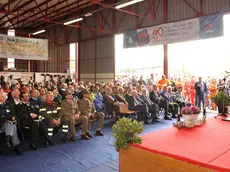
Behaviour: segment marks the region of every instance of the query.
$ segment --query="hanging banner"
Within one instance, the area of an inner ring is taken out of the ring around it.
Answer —
[[[141,29],[137,30],[137,36],[138,44],[139,46],[143,46],[156,45],[173,43],[177,42],[181,42],[199,39],[199,19],[197,18],[195,19],[194,19],[183,21],[172,23],[165,24],[145,29]]]
[[[16,37],[0,34],[0,58],[11,58],[27,60],[48,60],[48,40],[42,39],[25,38],[21,37]]]
[[[137,42],[136,38],[137,30],[132,30],[130,31],[126,31],[124,34],[124,40],[123,47],[126,48],[133,48],[137,47]]]
[[[198,18],[182,21],[171,23],[164,24],[156,26],[140,29],[136,30],[128,31],[124,33],[124,48],[132,48],[137,47],[148,46],[168,44],[180,42],[183,42],[195,40],[204,39],[223,36],[223,14],[216,14],[214,15],[206,16]],[[128,41],[131,40],[131,43]]]
[[[223,14],[219,13],[217,14],[215,14],[207,16],[203,16],[199,18],[200,22],[199,21],[200,27],[200,39],[205,39],[219,37],[223,36]]]

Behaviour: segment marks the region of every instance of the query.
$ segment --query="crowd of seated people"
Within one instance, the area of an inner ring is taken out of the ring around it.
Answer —
[[[195,105],[195,93],[196,77],[186,78],[177,78],[171,77],[168,80],[163,74],[161,79],[156,79],[152,73],[150,79],[144,80],[142,76],[138,81],[134,76],[129,80],[112,83],[97,83],[93,84],[86,82],[73,83],[70,77],[63,81],[47,81],[43,84],[34,82],[26,84],[16,82],[10,85],[8,82],[2,82],[0,90],[0,131],[5,138],[0,143],[4,148],[13,147],[18,155],[22,155],[23,151],[22,147],[24,130],[29,131],[30,135],[28,140],[29,146],[33,151],[38,149],[37,143],[39,138],[43,138],[44,147],[55,145],[54,135],[56,130],[59,130],[61,141],[65,143],[69,141],[76,142],[76,125],[81,125],[81,139],[88,140],[92,137],[89,130],[92,121],[99,121],[95,132],[97,136],[103,136],[102,130],[105,116],[114,115],[117,119],[126,115],[126,114],[137,115],[137,120],[145,122],[147,124],[153,124],[160,121],[159,112],[164,111],[164,120],[171,120],[181,114],[181,110],[187,103]],[[207,83],[209,90],[209,94],[213,95],[217,90],[217,83],[215,79],[211,79]]]
[[[25,132],[28,136],[25,141],[29,143],[29,147],[33,150],[38,150],[39,137],[42,139],[44,147],[51,146],[55,144],[54,136],[55,132],[60,134],[60,138],[62,142],[66,143],[70,141],[75,143],[76,139],[76,125],[79,124],[81,129],[81,139],[88,140],[93,137],[90,133],[91,121],[99,121],[96,130],[95,135],[100,136],[104,135],[102,131],[104,120],[104,115],[103,111],[97,111],[90,97],[90,92],[82,86],[78,89],[75,84],[61,83],[60,86],[49,82],[46,82],[43,87],[36,84],[33,86],[16,83],[12,84],[10,91],[5,92],[3,87],[0,90],[0,130],[1,136],[0,146],[3,151],[12,147],[18,155],[22,155],[24,146]]]

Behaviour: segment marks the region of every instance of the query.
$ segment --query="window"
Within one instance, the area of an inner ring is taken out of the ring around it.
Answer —
[[[115,35],[115,64],[116,70],[115,68],[116,73],[116,77],[121,77],[125,76],[134,75],[138,76],[142,75],[145,77],[149,77],[150,73],[157,73],[162,74],[163,72],[163,60],[164,54],[163,49],[163,45],[154,46],[150,46],[135,48],[126,48],[128,49],[123,48],[123,34],[118,34],[120,35]]]
[[[10,68],[15,68],[15,59],[13,58],[8,58],[7,61],[7,67]],[[15,30],[8,30],[8,36],[15,36]]]
[[[70,60],[69,64],[70,74],[76,74],[76,69],[77,57],[76,59],[77,56],[76,55],[77,43],[71,43],[70,46]]]

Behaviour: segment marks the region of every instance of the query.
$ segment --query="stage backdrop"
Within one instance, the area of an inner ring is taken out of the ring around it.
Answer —
[[[124,48],[132,48],[145,46],[160,45],[181,42],[190,41],[194,40],[205,39],[223,36],[223,16],[222,12],[217,14],[206,16],[201,16],[203,17],[188,20],[165,24],[136,30],[126,31],[124,34],[124,45],[123,43]]]
[[[42,39],[38,39],[19,37],[8,36],[6,35],[0,34],[0,58],[11,58],[27,60],[48,60],[48,40]]]

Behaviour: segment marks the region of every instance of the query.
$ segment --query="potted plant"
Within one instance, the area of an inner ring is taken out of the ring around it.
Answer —
[[[199,115],[201,111],[200,108],[193,106],[185,106],[187,107],[183,107],[181,111],[182,114],[184,119],[185,125],[186,127],[191,128],[195,126],[195,121]]]
[[[144,130],[144,126],[142,122],[138,122],[138,121],[127,118],[121,118],[113,125],[112,129],[113,133],[113,136],[115,139],[114,147],[115,146],[117,151],[119,151],[121,147],[126,149],[130,147],[128,146],[131,144],[141,144],[142,140],[143,139],[139,136],[137,135],[139,134]]]
[[[222,114],[220,113],[225,114],[226,110],[226,108],[225,107],[229,105],[230,105],[230,97],[228,95],[221,91],[219,91],[219,92],[215,94],[215,95],[211,97],[211,100],[217,105],[218,109],[218,113],[220,114]]]

